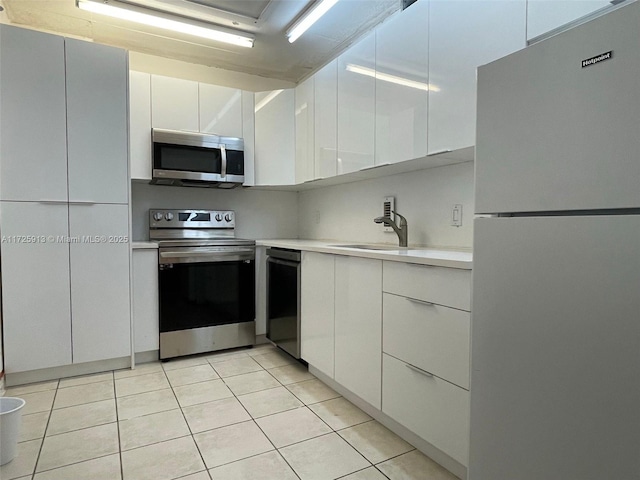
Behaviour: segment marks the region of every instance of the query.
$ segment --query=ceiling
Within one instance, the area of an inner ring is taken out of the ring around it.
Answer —
[[[367,31],[401,8],[401,0],[340,0],[333,8],[294,43],[290,44],[285,35],[286,31],[316,0],[126,0],[130,2],[165,10],[255,34],[255,43],[252,49],[233,46],[182,34],[173,33],[83,11],[76,7],[75,0],[0,0],[10,23],[71,36],[76,36],[138,52],[292,82],[299,82],[334,58]]]

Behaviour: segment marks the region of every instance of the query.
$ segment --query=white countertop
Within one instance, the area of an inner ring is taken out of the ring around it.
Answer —
[[[131,247],[133,250],[138,249],[156,249],[158,248],[158,244],[157,242],[145,241],[132,241],[131,243]]]
[[[472,270],[472,254],[471,250],[455,249],[443,249],[422,247],[394,248],[382,250],[372,250],[334,246],[338,245],[360,244],[356,242],[321,240],[273,239],[256,241],[257,246],[279,247],[298,250],[369,258],[385,260],[445,267]]]

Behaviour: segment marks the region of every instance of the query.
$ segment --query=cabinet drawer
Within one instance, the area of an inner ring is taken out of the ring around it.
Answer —
[[[384,354],[383,359],[383,389],[382,408],[383,412],[456,460],[466,466],[468,462],[469,438],[469,392],[436,377],[429,377],[408,367],[406,363]]]
[[[383,298],[383,351],[464,388],[469,389],[469,359],[470,313],[434,304],[427,304],[405,297],[384,293]]]
[[[451,268],[429,266],[398,262],[385,261],[383,265],[383,291],[460,309],[470,311],[470,293],[471,271]]]

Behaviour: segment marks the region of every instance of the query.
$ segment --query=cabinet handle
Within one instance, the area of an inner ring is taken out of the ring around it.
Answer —
[[[431,373],[413,365],[406,363],[405,362],[406,367],[416,372],[428,377],[433,377],[435,376]]]
[[[68,202],[69,205],[80,206],[91,206],[96,205],[96,202],[86,201],[75,201],[71,202]]]
[[[453,150],[449,149],[443,149],[434,152],[428,153],[427,156],[433,156],[442,154],[447,153],[449,153]]]
[[[226,146],[224,145],[220,145],[221,159],[221,177],[224,178],[226,177],[227,167],[227,163]]]
[[[426,301],[412,298],[408,297],[405,297],[407,300],[413,303],[415,303],[428,306],[435,306],[435,304],[431,302]]]

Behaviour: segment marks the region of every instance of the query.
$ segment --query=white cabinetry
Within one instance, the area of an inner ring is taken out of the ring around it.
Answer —
[[[151,180],[152,176],[151,129],[151,75],[143,72],[130,71],[129,78],[129,96],[130,100],[129,104],[130,126],[130,173],[132,179],[136,179]]]
[[[391,163],[423,157],[427,154],[427,112],[429,75],[428,50],[428,19],[429,1],[419,0],[404,11],[395,15],[376,29],[376,37],[375,132],[375,165]],[[455,28],[452,24],[446,28]]]
[[[155,128],[196,132],[199,130],[199,121],[198,82],[156,75],[151,75],[152,125]]]
[[[334,378],[334,327],[335,287],[335,257],[331,255],[308,252],[302,252],[301,275],[301,358],[331,378]]]
[[[0,28],[0,57],[2,64],[2,74],[0,84],[0,111],[2,138],[0,145],[0,199],[5,200],[27,200],[38,198],[54,201],[67,201],[67,161],[64,49],[64,38],[5,25]]]
[[[299,184],[315,178],[314,171],[314,78],[312,77],[299,84],[295,89],[295,157],[295,182]]]
[[[159,350],[159,328],[158,249],[152,248],[150,249],[136,249],[132,250],[133,273],[133,283],[132,292],[134,332],[135,336],[135,353]]]
[[[378,260],[338,256],[335,259],[335,380],[342,385],[376,408],[381,409],[381,360],[382,338],[382,262]]]
[[[254,110],[255,106],[254,92],[242,91],[242,121],[243,125],[242,130],[242,136],[244,141],[245,181],[243,185],[252,187],[255,183],[255,170],[254,166],[255,162],[255,114]]]
[[[127,52],[121,49],[78,40],[65,39],[68,159],[68,180],[69,202],[119,203],[126,204],[128,200],[128,126],[127,117],[128,71]]]
[[[2,263],[3,323],[5,372],[10,373],[71,364],[72,360],[69,255],[69,245],[61,239],[68,236],[68,208],[66,204],[45,204],[34,202],[5,202],[0,207],[2,234],[7,239],[30,235],[47,238],[53,236],[53,241],[33,243],[7,241],[1,244]]]
[[[462,2],[443,0],[429,0],[429,82],[432,86],[429,95],[429,154],[458,149],[475,145],[476,111],[476,68],[526,46],[525,30],[526,18],[526,5],[524,0],[491,1],[475,0]]]
[[[255,185],[290,185],[295,183],[295,140],[294,89],[288,89],[277,91],[255,93]]]
[[[314,75],[314,101],[315,105],[314,120],[314,178],[323,178],[335,176],[337,171],[337,64],[337,60],[333,60]]]
[[[70,244],[71,299],[73,335],[73,363],[79,363],[129,356],[131,347],[130,332],[129,252],[128,231],[128,205],[101,204],[93,205],[69,205],[69,233],[72,238],[92,238],[96,241],[83,241]]]
[[[215,85],[199,83],[199,131],[203,133],[209,133],[223,136],[238,137],[242,138],[243,134],[242,113],[242,90]]]
[[[596,11],[612,4],[607,0],[527,0],[527,40],[532,39]]]
[[[338,70],[337,147],[338,151],[337,160],[337,174],[343,174],[374,166],[375,120],[375,34],[373,32],[353,46],[338,58]]]

